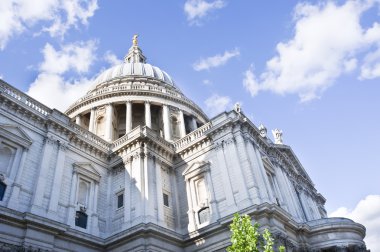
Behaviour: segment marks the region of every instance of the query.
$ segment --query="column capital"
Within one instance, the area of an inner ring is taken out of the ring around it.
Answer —
[[[128,100],[124,103],[129,104],[133,103],[132,102],[131,100]]]
[[[95,107],[92,107],[91,110],[96,110],[97,109],[96,105]]]
[[[144,104],[150,104],[152,102],[149,100],[144,100]]]

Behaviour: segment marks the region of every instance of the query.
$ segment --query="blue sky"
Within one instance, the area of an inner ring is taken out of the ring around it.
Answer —
[[[380,27],[379,12],[380,4],[379,0],[355,1],[238,1],[226,0],[150,1],[145,0],[135,1],[116,0],[112,1],[49,0],[27,1],[6,0],[0,2],[0,77],[4,80],[48,105],[62,110],[74,100],[86,92],[92,81],[101,71],[120,62],[130,47],[133,34],[139,34],[139,44],[151,64],[158,66],[170,74],[183,92],[201,106],[211,117],[224,110],[230,110],[235,102],[241,102],[244,113],[257,125],[263,123],[270,131],[276,127],[283,131],[284,143],[291,146],[315,183],[317,190],[327,198],[326,208],[330,214],[350,217],[367,225],[369,248],[380,251],[380,245],[375,243],[380,239],[380,112],[379,86],[380,74]]]

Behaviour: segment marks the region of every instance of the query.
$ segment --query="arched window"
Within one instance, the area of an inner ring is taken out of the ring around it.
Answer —
[[[210,208],[208,207],[206,207],[199,210],[198,214],[199,220],[199,224],[202,224],[210,221]]]
[[[0,201],[2,201],[6,190],[6,184],[1,181],[0,182]]]
[[[87,214],[81,211],[77,211],[76,214],[75,221],[75,225],[83,228],[86,229],[87,225],[87,216],[88,218]]]
[[[208,198],[205,181],[203,177],[196,182],[197,197],[198,201],[198,206],[203,206],[207,204]]]
[[[77,202],[82,205],[87,206],[88,200],[88,190],[89,188],[88,183],[87,183],[84,181],[80,181],[79,184],[78,194],[78,198]]]
[[[8,170],[8,168],[10,164],[12,157],[13,154],[11,149],[9,147],[3,146],[4,147],[0,147],[0,173],[7,174]]]

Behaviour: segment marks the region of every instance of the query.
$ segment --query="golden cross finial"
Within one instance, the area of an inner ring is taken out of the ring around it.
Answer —
[[[138,44],[138,40],[137,39],[138,35],[136,33],[133,37],[133,41],[131,42],[133,42],[133,46],[137,46]]]

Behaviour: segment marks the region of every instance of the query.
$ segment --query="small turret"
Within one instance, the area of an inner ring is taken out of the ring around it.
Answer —
[[[138,46],[138,38],[137,40],[138,35],[134,35],[133,38],[132,42],[132,46],[129,50],[127,55],[124,58],[124,62],[129,63],[146,63],[146,58],[143,54],[141,49]]]

